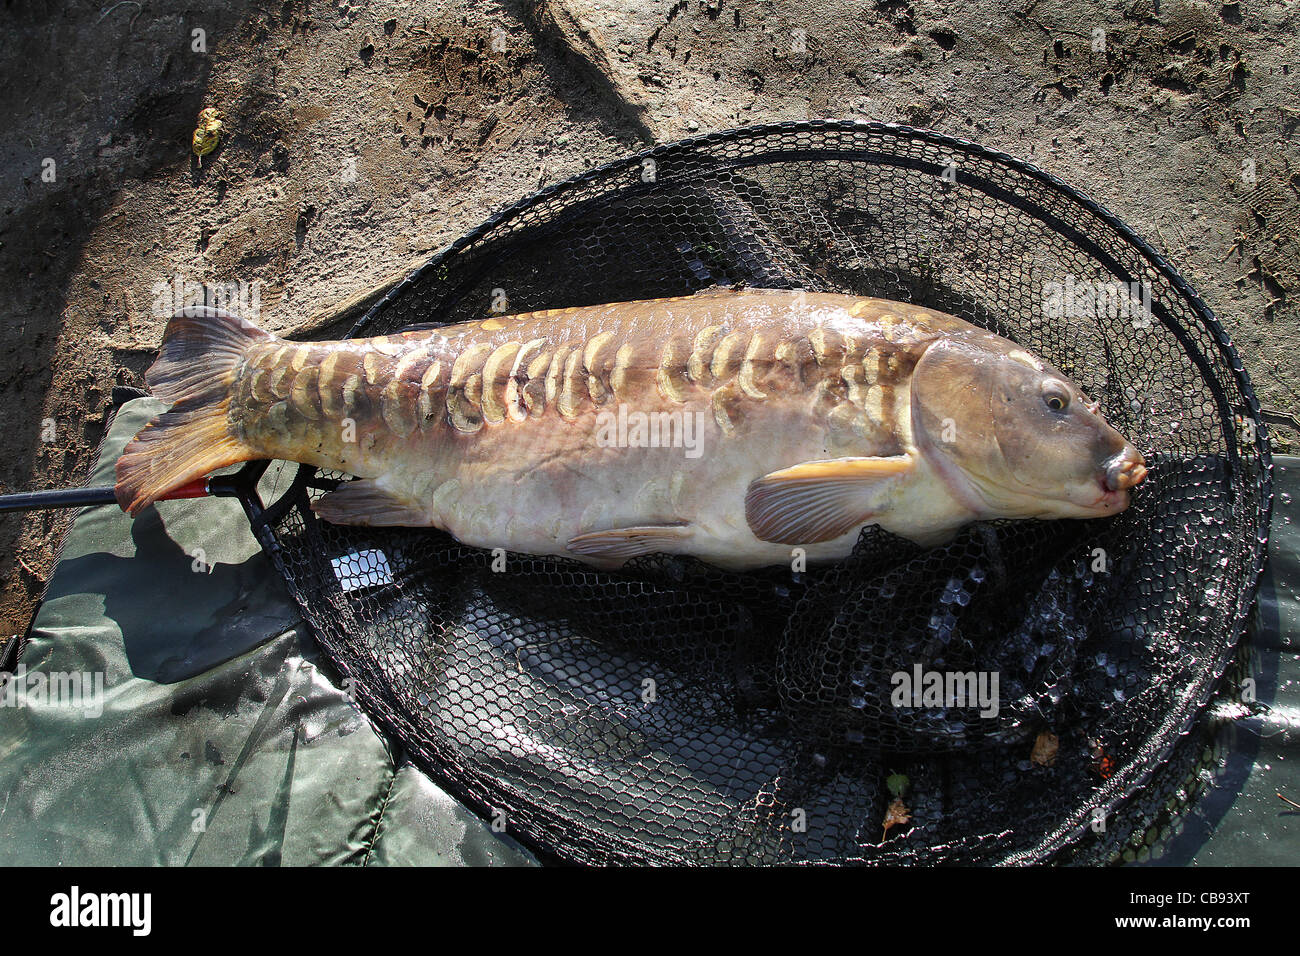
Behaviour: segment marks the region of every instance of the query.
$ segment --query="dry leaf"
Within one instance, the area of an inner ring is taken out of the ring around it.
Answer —
[[[1031,761],[1035,764],[1041,766],[1052,766],[1055,762],[1059,747],[1059,737],[1047,731],[1042,731],[1035,741],[1031,755]]]
[[[223,129],[223,115],[219,110],[210,107],[202,110],[199,115],[197,127],[193,133],[192,142],[192,150],[201,161],[202,157],[213,151],[217,145]]]
[[[911,819],[910,812],[903,802],[901,798],[895,798],[889,806],[884,821],[884,830],[882,834],[882,843],[884,842],[889,829],[894,826],[908,823]]]

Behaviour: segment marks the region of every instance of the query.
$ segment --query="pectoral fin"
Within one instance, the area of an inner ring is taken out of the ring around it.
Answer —
[[[611,560],[624,560],[641,555],[659,552],[675,552],[691,533],[688,525],[684,524],[627,527],[577,535],[567,543],[566,549],[576,554]]]
[[[340,525],[426,527],[431,525],[430,516],[425,509],[381,487],[375,480],[361,479],[347,482],[312,503],[312,510],[323,520]]]
[[[867,522],[885,503],[886,493],[895,479],[910,472],[914,462],[910,455],[885,457],[833,459],[807,462],[765,475],[750,484],[745,501],[747,521],[752,532],[761,540],[785,544],[809,544],[832,540]]]

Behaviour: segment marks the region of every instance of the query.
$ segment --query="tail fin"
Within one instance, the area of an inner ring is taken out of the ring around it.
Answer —
[[[157,359],[145,375],[155,397],[174,404],[171,410],[154,418],[126,447],[116,466],[116,498],[122,509],[134,515],[176,487],[228,465],[258,457],[257,453],[233,436],[226,425],[231,390],[240,361],[250,346],[273,337],[239,316],[210,307],[187,307],[168,322]]]

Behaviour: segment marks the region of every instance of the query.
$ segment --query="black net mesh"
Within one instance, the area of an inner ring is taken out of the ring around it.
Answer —
[[[871,124],[808,122],[710,134],[594,170],[518,204],[433,258],[362,319],[355,336],[482,318],[503,293],[512,312],[682,294],[722,283],[843,292],[909,301],[949,312],[1014,339],[1070,374],[1147,458],[1151,473],[1126,513],[1105,521],[976,523],[947,545],[930,551],[870,527],[844,563],[732,574],[689,559],[649,556],[609,573],[564,560],[478,551],[430,530],[342,528],[319,522],[305,505],[342,478],[303,467],[291,489],[254,522],[328,654],[362,703],[421,766],[478,811],[549,857],[590,863],[1005,862],[1106,859],[1150,817],[1151,781],[1214,689],[1244,628],[1263,556],[1270,497],[1268,453],[1250,383],[1218,323],[1182,280],[1120,222],[1061,183],[1009,157],[931,133]],[[893,674],[920,671],[998,674],[998,714],[958,706],[895,706]],[[1104,292],[1093,308],[1059,316],[1049,301],[1054,290]],[[909,821],[883,832],[896,775],[905,775]],[[1116,282],[1149,293],[1149,313],[1103,298]],[[1051,764],[1030,758],[1042,731],[1060,740]]]

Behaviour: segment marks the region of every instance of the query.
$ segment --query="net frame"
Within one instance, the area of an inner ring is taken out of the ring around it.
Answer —
[[[1154,577],[1148,603],[1205,579],[1206,561],[1226,558],[1212,627],[1188,658],[1177,693],[1135,739],[1107,740],[1113,772],[1070,772],[1048,794],[993,782],[983,765],[1031,779],[1054,771],[1024,763],[1024,735],[950,733],[876,712],[866,724],[827,720],[825,746],[804,739],[776,773],[756,747],[744,800],[686,804],[702,823],[685,838],[671,833],[683,811],[669,795],[647,808],[645,787],[621,806],[608,790],[502,776],[503,760],[527,758],[528,734],[488,754],[474,734],[491,732],[469,720],[437,722],[438,701],[410,693],[401,676],[419,666],[383,642],[384,620],[400,620],[402,602],[430,600],[428,587],[402,575],[440,577],[450,590],[479,587],[492,556],[424,531],[438,545],[407,564],[417,532],[333,528],[323,534],[306,503],[342,478],[302,467],[287,492],[266,509],[253,491],[241,495],[256,534],[358,701],[419,765],[486,818],[507,819],[511,833],[548,859],[594,863],[1020,863],[1049,861],[1068,849],[1073,863],[1106,860],[1143,821],[1124,810],[1156,804],[1148,785],[1210,700],[1245,628],[1263,562],[1271,503],[1271,461],[1259,405],[1229,337],[1190,286],[1159,254],[1107,210],[1058,179],[1012,156],[931,131],[884,124],[809,120],[703,134],[600,166],[516,203],[441,251],[390,291],[352,328],[352,337],[480,317],[491,282],[510,289],[510,312],[675,294],[731,283],[880,295],[936,307],[1016,338],[1072,374],[1153,460],[1153,480],[1190,509],[1152,513],[1135,504],[1123,528],[1154,547],[1176,547],[1181,518],[1196,516],[1213,528]],[[1141,350],[1113,332],[1092,335],[1070,323],[1037,322],[1024,288],[999,286],[996,270],[1009,262],[1060,267],[1151,286],[1153,320]],[[651,557],[612,577],[551,560],[533,574],[567,576],[567,595],[595,593],[581,628],[628,627],[605,604],[672,592],[671,581],[686,576],[704,589],[751,587],[706,569]],[[874,598],[902,568],[926,570],[926,554],[868,528],[854,556],[834,573],[791,582],[783,608],[843,594],[875,575]],[[1007,542],[1027,554],[1080,545],[1013,527],[976,528],[945,551],[938,578]],[[884,781],[897,764],[910,770],[912,815],[925,820],[900,840],[868,841],[890,797]],[[786,639],[731,682],[735,700],[771,707],[768,667],[788,675],[800,645]],[[478,640],[508,645],[503,620],[527,630],[532,619],[496,608],[464,642],[448,641],[445,619],[424,649],[451,659]],[[1157,414],[1111,379],[1132,351],[1165,377],[1154,388],[1179,414]],[[637,244],[656,253],[618,277],[637,293],[613,297],[572,267],[582,256],[628,263]],[[529,661],[566,681],[608,680],[608,673],[537,651]],[[697,654],[684,658],[672,693],[687,693],[692,666],[715,682],[722,661]],[[860,188],[864,170],[879,170],[872,186],[902,191],[894,204],[873,204]],[[781,816],[793,805],[824,839],[800,838]],[[1065,603],[1090,586],[1059,583],[1032,592]],[[1189,416],[1176,399],[1189,391],[1204,395],[1210,412]],[[1034,246],[1047,236],[1066,240],[1056,256],[1036,263]],[[1188,427],[1178,441],[1153,443],[1158,429],[1177,421]],[[717,754],[722,735],[702,734],[692,745],[696,754]],[[781,706],[815,725],[819,698],[802,712],[787,692]],[[1047,664],[1065,674],[1077,665],[1086,635],[1066,663],[1059,652]],[[866,726],[889,738],[883,745],[845,738]],[[557,609],[535,609],[554,638]],[[750,178],[774,170],[789,171],[753,190]],[[1033,800],[1054,802],[1052,813],[1022,813]],[[579,720],[568,746],[590,750]],[[759,572],[748,579],[778,590],[783,585]],[[1062,733],[1062,758],[1079,742]],[[1101,835],[1092,828],[1099,812],[1109,824]],[[615,638],[619,650],[647,648]],[[339,558],[359,565],[339,575]],[[741,707],[718,708],[734,721]],[[632,720],[621,703],[609,713]],[[1043,717],[1043,697],[1028,712]],[[930,789],[945,793],[934,809]],[[1008,761],[1009,740],[1022,750]]]

